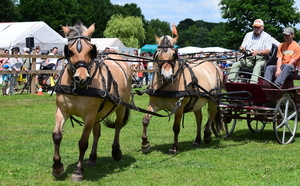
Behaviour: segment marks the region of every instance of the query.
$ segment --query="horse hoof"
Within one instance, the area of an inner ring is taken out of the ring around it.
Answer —
[[[52,174],[56,179],[62,178],[61,177],[63,176],[64,172],[63,168],[60,172],[58,171],[54,171],[53,169]]]
[[[174,149],[169,149],[169,154],[175,154],[179,152]]]
[[[122,157],[122,151],[119,149],[115,149],[117,150],[113,149],[112,152],[113,159],[116,161],[119,161]]]
[[[83,176],[78,174],[73,174],[71,180],[71,181],[78,182],[82,181],[83,180]]]
[[[149,152],[151,147],[149,143],[146,145],[141,147],[143,148],[141,149],[143,153],[145,153]]]
[[[53,169],[52,174],[54,177],[58,179],[59,178],[61,178],[64,173],[64,167],[62,163],[61,163],[57,166],[58,165],[53,165]]]
[[[196,142],[194,142],[193,141],[192,146],[199,148],[200,146],[200,144]]]
[[[88,160],[86,164],[87,167],[91,167],[96,165],[96,162],[91,160]]]

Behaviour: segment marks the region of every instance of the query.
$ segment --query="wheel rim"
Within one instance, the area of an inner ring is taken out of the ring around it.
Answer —
[[[283,97],[278,103],[275,110],[273,122],[273,128],[276,139],[279,144],[287,144],[292,142],[296,133],[297,128],[298,116],[297,109],[294,102],[291,98],[285,97]]]
[[[229,137],[233,132],[235,128],[236,124],[236,119],[231,120],[233,121],[227,122],[224,116],[224,114],[220,114],[220,118],[217,119],[220,121],[217,121],[221,123],[219,125],[215,120],[212,125],[212,130],[214,134],[216,137],[225,138]]]
[[[266,122],[267,121],[262,121],[254,119],[252,118],[256,115],[253,115],[247,114],[247,124],[249,129],[252,133],[256,133],[260,132],[265,128]]]

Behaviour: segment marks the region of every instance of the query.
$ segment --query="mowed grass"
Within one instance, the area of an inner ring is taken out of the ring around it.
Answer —
[[[160,185],[253,185],[299,185],[300,179],[300,135],[298,131],[294,143],[287,145],[279,145],[275,140],[271,124],[267,125],[265,130],[255,135],[249,131],[245,121],[239,121],[233,134],[227,139],[220,139],[213,136],[211,144],[202,143],[200,149],[192,146],[196,131],[196,124],[193,114],[189,113],[185,115],[185,121],[179,136],[179,154],[169,155],[168,150],[173,144],[173,134],[172,130],[173,116],[169,122],[167,118],[152,117],[149,127],[149,140],[152,147],[150,153],[145,154],[140,151],[143,113],[132,111],[128,124],[122,129],[120,138],[123,157],[119,162],[115,162],[111,156],[111,147],[114,135],[114,130],[102,126],[101,137],[99,143],[97,165],[93,167],[85,167],[84,172],[84,180],[80,183],[72,183],[70,179],[75,167],[79,155],[78,142],[83,128],[77,124],[73,129],[69,120],[65,123],[63,140],[61,144],[61,155],[65,168],[65,173],[62,179],[57,180],[52,176],[53,150],[52,133],[55,123],[55,94],[51,98],[47,93],[43,96],[24,94],[20,95],[0,97],[0,178],[0,185],[125,185]],[[143,108],[147,108],[148,98],[146,94],[142,96],[135,96],[135,104]],[[87,161],[90,152],[90,147],[85,155]],[[205,106],[203,113],[207,114]]]

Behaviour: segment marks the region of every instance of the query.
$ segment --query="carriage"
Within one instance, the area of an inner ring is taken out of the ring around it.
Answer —
[[[241,120],[246,120],[248,127],[251,132],[256,133],[263,131],[267,123],[273,123],[273,130],[276,140],[280,144],[287,144],[293,142],[297,130],[298,114],[298,110],[300,107],[300,87],[295,87],[293,80],[298,79],[297,76],[298,71],[296,69],[295,72],[294,77],[286,80],[283,86],[279,87],[261,76],[258,76],[258,83],[252,83],[248,76],[255,75],[250,72],[241,71],[239,72],[230,72],[242,74],[236,78],[231,79],[227,78],[230,73],[224,74],[224,89],[227,90],[219,95],[219,116],[222,130],[214,124],[212,127],[213,133],[218,137],[229,137],[233,132],[238,121]],[[273,45],[272,52],[273,54],[267,62],[265,67],[269,65],[276,64],[276,58],[275,56],[277,48]]]

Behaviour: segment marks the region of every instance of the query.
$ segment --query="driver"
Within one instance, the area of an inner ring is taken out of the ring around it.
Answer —
[[[266,62],[267,59],[272,47],[272,39],[270,35],[264,31],[264,22],[260,19],[256,19],[253,24],[253,31],[247,33],[244,38],[239,50],[244,53],[249,50],[250,55],[233,64],[231,69],[230,72],[236,72],[243,68],[252,69],[253,69],[253,74],[256,74],[252,75],[250,83],[258,83],[258,76],[256,76],[256,75],[260,75],[263,67]],[[230,73],[228,77],[228,79],[230,79],[234,78],[239,74],[237,73]]]

